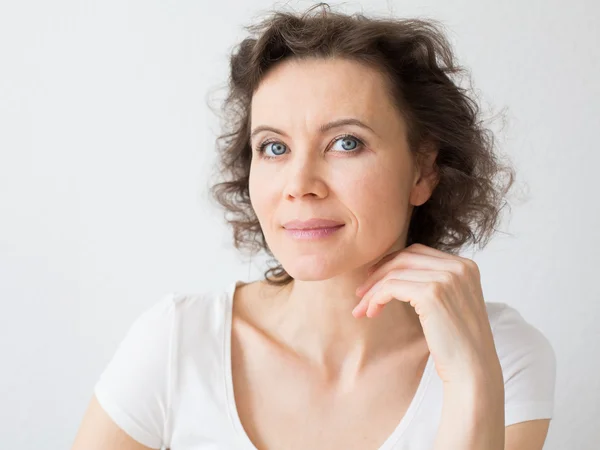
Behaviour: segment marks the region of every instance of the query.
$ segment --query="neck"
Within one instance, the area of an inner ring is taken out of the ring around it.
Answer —
[[[338,377],[343,372],[345,376],[354,376],[371,363],[383,357],[403,350],[418,337],[422,337],[422,330],[418,316],[410,304],[396,300],[389,302],[376,318],[365,317],[355,318],[351,312],[361,299],[355,295],[355,290],[366,278],[366,268],[352,272],[348,272],[326,280],[310,281],[295,280],[283,288],[275,288],[277,293],[269,298],[273,301],[269,305],[269,321],[273,331],[279,340],[300,357],[333,377]]]

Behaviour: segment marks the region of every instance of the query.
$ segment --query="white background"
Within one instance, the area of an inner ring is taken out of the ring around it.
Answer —
[[[1,313],[0,432],[3,449],[54,450],[70,448],[95,382],[133,320],[168,291],[193,292],[222,287],[233,279],[254,280],[262,274],[261,258],[254,258],[254,266],[235,251],[220,211],[207,201],[207,177],[215,156],[214,143],[219,123],[208,106],[228,77],[227,55],[244,34],[243,28],[268,9],[282,5],[264,1],[32,1],[3,1],[0,6],[0,285]],[[470,68],[484,111],[498,112],[505,108],[506,123],[496,123],[498,144],[515,162],[522,201],[514,201],[500,233],[484,251],[465,253],[480,265],[486,300],[510,303],[551,340],[558,358],[556,409],[545,449],[593,449],[600,441],[600,306],[598,189],[600,96],[599,5],[591,0],[429,1],[345,2],[344,11],[430,17],[444,21],[461,64]],[[313,2],[290,2],[291,9],[303,10]]]

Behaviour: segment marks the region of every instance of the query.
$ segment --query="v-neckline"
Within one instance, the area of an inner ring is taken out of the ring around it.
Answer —
[[[225,315],[223,345],[223,355],[224,377],[226,400],[226,407],[229,418],[237,437],[243,442],[244,450],[258,450],[253,443],[247,434],[241,422],[235,401],[234,392],[231,354],[233,302],[236,288],[241,284],[248,284],[240,280],[236,280],[226,289],[225,296]],[[413,397],[405,413],[398,424],[392,432],[377,450],[393,450],[410,424],[416,413],[424,397],[425,392],[433,372],[433,360],[430,352],[417,388]]]

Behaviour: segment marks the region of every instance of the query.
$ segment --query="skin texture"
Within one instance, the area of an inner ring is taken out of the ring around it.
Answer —
[[[147,450],[150,448],[139,443],[133,439],[117,426],[101,407],[95,396],[92,396],[87,408],[71,449],[74,450]]]
[[[434,169],[435,149],[418,160],[408,147],[404,119],[391,103],[382,76],[374,69],[349,60],[287,60],[268,73],[252,98],[251,130],[265,125],[280,131],[262,130],[251,137],[253,155],[250,176],[250,198],[270,249],[295,280],[288,286],[276,289],[255,281],[241,288],[234,304],[233,355],[235,399],[244,429],[259,448],[319,448],[376,448],[403,415],[419,380],[427,350],[422,321],[412,301],[392,301],[394,292],[371,289],[370,299],[378,305],[364,318],[368,303],[357,314],[352,312],[363,296],[356,293],[360,286],[372,287],[376,280],[401,278],[399,251],[405,250],[406,235],[412,208],[427,202],[438,180]],[[443,347],[443,334],[427,340],[431,353],[444,363],[449,388],[444,391],[444,411],[436,448],[529,450],[542,448],[550,421],[536,420],[503,427],[503,388],[496,359],[489,352],[489,330],[477,323],[487,340],[465,339],[461,355],[479,355],[472,358],[450,355]],[[145,449],[123,433],[92,399],[72,450]],[[287,235],[282,225],[292,219],[304,220],[314,217],[334,219],[345,225],[334,234],[322,240],[296,240]],[[271,412],[283,410],[270,403],[285,397],[292,410],[303,411],[330,434],[320,436],[313,423],[299,430],[297,421]],[[440,313],[444,290],[431,290],[427,312],[437,321],[432,330],[450,329],[454,315]],[[350,124],[320,132],[321,125],[349,118],[358,119],[372,130]],[[475,276],[464,271],[455,285],[476,291]],[[469,386],[451,383],[453,375],[468,372],[471,376]],[[480,295],[471,302],[471,317],[481,319]],[[364,441],[340,442],[349,428]],[[347,426],[356,416],[347,414],[368,409],[369,415]],[[416,276],[434,269],[431,258]],[[432,248],[412,248],[424,257]],[[438,272],[456,270],[456,265],[436,268]],[[264,156],[257,147],[267,141]],[[378,263],[379,272],[367,272]],[[488,373],[479,369],[483,366],[493,367]],[[311,439],[302,446],[299,439]]]
[[[435,448],[505,448],[505,440],[511,448],[541,448],[540,438],[548,424],[546,420],[511,427],[504,437],[504,399],[502,375],[484,305],[478,270],[474,262],[422,246],[405,249],[406,233],[411,211],[430,197],[437,180],[433,164],[436,154],[433,150],[427,158],[415,159],[407,145],[406,124],[389,100],[383,78],[373,69],[352,61],[338,59],[320,60],[286,61],[269,73],[253,97],[251,129],[267,125],[276,129],[252,134],[253,157],[250,178],[250,197],[270,249],[294,279],[283,298],[271,306],[282,310],[280,337],[302,354],[323,366],[339,364],[351,357],[356,363],[349,366],[345,379],[358,375],[375,351],[406,344],[396,330],[412,329],[418,318],[445,385],[444,415]],[[281,227],[288,219],[330,218],[346,225],[328,239],[307,241],[291,239]],[[323,124],[350,116],[368,125],[370,130],[351,125],[319,132]],[[384,305],[389,322],[364,321],[361,328],[346,313],[353,309],[353,318],[379,316]],[[364,272],[384,258],[391,259],[374,274]],[[335,138],[344,133],[352,134],[345,146]],[[459,421],[457,417],[466,407],[470,421]],[[357,293],[369,298],[355,309]],[[330,372],[343,373],[345,367],[331,367]],[[457,382],[462,376],[470,381],[469,387]],[[459,342],[458,350],[446,342]],[[465,406],[463,398],[473,399]]]
[[[287,136],[271,131],[262,131],[252,137],[253,156],[250,173],[250,198],[268,244],[274,254],[295,280],[272,306],[285,324],[279,337],[315,363],[337,372],[343,361],[355,361],[346,377],[354,377],[376,352],[403,346],[407,330],[418,326],[418,319],[412,308],[399,302],[390,305],[380,323],[356,320],[351,313],[358,301],[355,290],[365,280],[368,267],[392,251],[403,248],[413,206],[423,204],[430,196],[437,178],[434,172],[423,175],[408,147],[404,121],[391,103],[379,73],[355,62],[340,60],[309,60],[305,61],[286,61],[269,72],[253,96],[251,122],[253,131],[264,125],[283,131]],[[346,225],[327,239],[311,241],[297,241],[287,236],[282,224],[293,219],[305,220],[313,217],[338,220]],[[352,125],[319,132],[319,126],[344,118],[355,118],[368,125],[373,131]],[[352,134],[365,144],[351,140],[344,149],[343,134]],[[265,141],[270,141],[263,154],[276,159],[266,159],[256,150]],[[433,152],[428,164],[433,163]]]

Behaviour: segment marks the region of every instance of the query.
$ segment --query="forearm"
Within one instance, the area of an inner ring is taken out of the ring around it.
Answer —
[[[434,447],[435,450],[504,450],[505,423],[504,410],[504,385],[500,371],[500,379],[496,373],[486,379],[479,378],[471,383],[459,386],[444,386],[443,404],[441,420]]]

